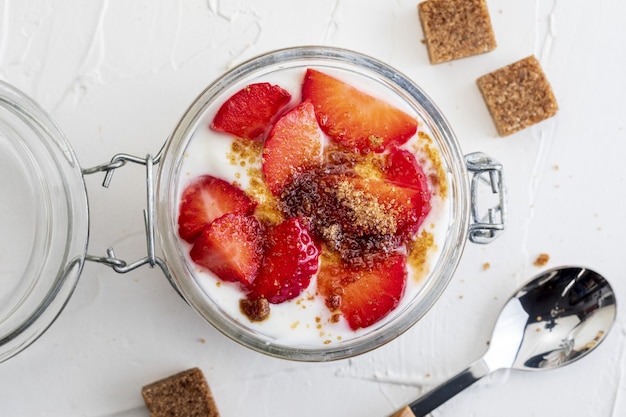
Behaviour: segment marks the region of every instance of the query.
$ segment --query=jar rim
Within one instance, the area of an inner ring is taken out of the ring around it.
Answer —
[[[463,156],[453,131],[442,113],[424,91],[406,76],[382,62],[360,53],[340,48],[313,46],[303,46],[273,51],[252,59],[227,72],[206,88],[190,106],[169,138],[162,158],[157,184],[157,234],[176,288],[190,305],[206,320],[221,332],[243,345],[271,356],[303,361],[328,361],[357,355],[375,348],[395,338],[413,325],[432,307],[447,285],[456,269],[467,238],[469,225],[469,188]],[[374,330],[366,337],[323,347],[293,346],[278,344],[269,339],[250,330],[244,324],[225,316],[216,302],[207,298],[194,280],[190,278],[191,272],[188,267],[178,238],[176,221],[177,183],[181,174],[180,168],[188,142],[202,114],[212,101],[233,84],[280,68],[321,64],[331,66],[358,67],[381,79],[391,87],[402,92],[415,106],[421,120],[425,122],[435,134],[452,179],[449,194],[452,209],[446,242],[441,257],[444,261],[438,261],[422,291],[419,301],[406,308],[393,320],[385,324],[382,328]]]
[[[70,298],[80,275],[87,251],[89,217],[86,190],[80,166],[69,143],[50,115],[27,95],[4,81],[0,81],[0,152],[2,160],[0,164],[0,184],[3,196],[0,211],[3,233],[3,252],[0,256],[3,267],[0,272],[3,284],[0,288],[0,362],[7,360],[27,347],[43,334],[56,319]]]

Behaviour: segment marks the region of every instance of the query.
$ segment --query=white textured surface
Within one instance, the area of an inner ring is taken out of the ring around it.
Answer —
[[[235,344],[208,326],[177,296],[158,270],[141,269],[123,277],[100,265],[87,264],[77,290],[60,318],[33,346],[0,366],[0,416],[103,416],[142,406],[140,388],[146,383],[196,365],[205,372],[223,416],[386,416],[433,385],[456,373],[483,353],[497,314],[509,294],[539,270],[532,262],[542,251],[550,255],[549,267],[564,264],[585,264],[606,275],[617,292],[618,302],[626,302],[626,285],[622,271],[626,217],[624,213],[626,182],[623,162],[626,151],[626,49],[625,2],[618,0],[595,2],[579,0],[487,0],[499,48],[487,54],[435,66],[429,65],[414,1],[319,0],[314,2],[279,0],[164,0],[160,1],[0,0],[0,77],[29,94],[53,115],[72,143],[83,167],[98,165],[120,151],[140,155],[157,152],[188,105],[203,88],[229,68],[250,57],[280,47],[311,44],[342,46],[375,56],[410,76],[427,91],[448,117],[465,152],[485,151],[504,163],[509,194],[509,226],[505,234],[490,246],[467,246],[457,274],[436,306],[413,329],[379,350],[348,360],[322,364],[296,363],[266,357]],[[623,416],[626,412],[625,354],[626,338],[623,309],[618,307],[618,323],[596,353],[566,368],[544,373],[498,373],[470,388],[432,414],[438,416]],[[499,138],[474,82],[478,76],[534,53],[538,57],[554,89],[561,109],[555,118],[507,138]],[[87,178],[92,214],[90,253],[101,254],[112,245],[123,258],[143,257],[142,168],[128,168],[116,174],[109,190],[99,188],[100,176]]]

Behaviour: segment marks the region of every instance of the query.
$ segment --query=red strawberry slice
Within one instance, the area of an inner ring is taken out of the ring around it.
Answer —
[[[259,275],[254,282],[248,298],[252,299],[263,298],[267,299],[270,303],[277,304],[294,298],[301,294],[309,285],[312,276],[317,272],[318,264],[319,249],[304,226],[298,218],[291,218],[269,230],[267,237],[267,248]]]
[[[367,153],[371,151],[382,152],[391,143],[403,144],[416,133],[417,129],[416,119],[386,102],[361,91],[354,87],[338,79],[316,70],[308,69],[305,75],[302,91],[303,100],[309,99],[314,105],[317,119],[323,131],[334,141],[361,153]]]
[[[427,179],[422,168],[417,161],[414,154],[406,149],[393,146],[389,150],[383,168],[385,178],[394,184],[423,192],[427,200],[431,198]]]
[[[322,133],[317,122],[313,106],[310,102],[305,101],[281,117],[276,123],[270,133],[264,145],[263,156],[263,172],[266,184],[274,195],[279,195],[286,184],[297,174],[320,165],[322,160]]]
[[[182,194],[178,217],[179,235],[189,243],[193,243],[204,228],[216,219],[227,213],[234,213],[251,214],[254,210],[257,203],[251,200],[242,190],[223,180],[209,175],[205,175],[198,178],[186,187]]]
[[[336,176],[328,176],[328,181],[321,182],[325,190],[331,190],[337,203],[334,215],[339,217],[342,221],[344,231],[356,236],[365,236],[390,235],[405,238],[415,233],[430,208],[428,201],[424,201],[421,191],[396,185],[384,179],[376,179],[338,175]]]
[[[195,242],[190,252],[191,259],[197,264],[208,269],[223,281],[239,282],[247,289],[258,275],[263,257],[263,233],[261,225],[255,217],[242,214],[226,214],[217,219],[204,229]]]
[[[394,185],[414,191],[409,197],[411,202],[410,206],[415,208],[417,214],[417,218],[414,224],[409,229],[410,235],[416,232],[423,220],[429,213],[431,209],[431,195],[428,182],[425,174],[422,168],[417,161],[413,153],[408,150],[393,146],[390,150],[382,167],[384,179]]]
[[[276,85],[272,85],[266,82],[251,84],[239,91],[229,98],[220,108],[210,126],[214,130],[233,134],[238,137],[253,140],[259,138],[268,131],[271,124],[281,109],[290,102],[291,96],[287,91]]]
[[[429,195],[425,195],[422,191],[410,188],[402,187],[385,180],[366,179],[357,177],[351,181],[355,189],[363,191],[367,195],[372,196],[392,219],[396,227],[395,235],[404,239],[412,237],[418,230],[424,219],[430,210],[430,202]]]
[[[337,310],[341,312],[351,329],[355,330],[373,325],[384,317],[398,305],[405,290],[407,276],[406,265],[406,257],[399,254],[392,254],[376,263],[371,268],[359,269],[351,268],[336,262],[323,262],[317,279],[319,292],[324,296],[328,307],[333,311]]]

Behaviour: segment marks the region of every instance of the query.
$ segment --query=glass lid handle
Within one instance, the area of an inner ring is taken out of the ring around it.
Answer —
[[[489,243],[499,236],[505,227],[506,217],[506,191],[503,181],[502,165],[491,157],[481,152],[475,152],[465,156],[466,165],[471,177],[470,189],[471,195],[471,220],[469,230],[469,240],[474,243],[485,244]],[[482,197],[492,201],[490,208],[486,210],[486,214],[481,214],[479,207],[479,201]]]
[[[149,154],[144,158],[122,153],[114,156],[110,162],[82,170],[83,175],[88,175],[102,172],[106,173],[102,186],[108,188],[115,170],[125,165],[129,162],[146,166],[146,208],[144,212],[147,252],[146,256],[134,262],[127,262],[117,257],[113,248],[108,248],[106,256],[95,256],[87,254],[86,259],[90,261],[101,263],[110,267],[115,271],[119,273],[126,273],[145,265],[152,267],[159,266],[167,278],[171,281],[171,276],[164,260],[156,256],[155,245],[155,202],[153,168],[160,160],[160,152],[155,158]]]

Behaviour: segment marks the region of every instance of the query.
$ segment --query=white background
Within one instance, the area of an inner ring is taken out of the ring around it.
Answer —
[[[196,365],[204,371],[223,416],[385,416],[458,371],[485,352],[495,318],[505,300],[521,284],[542,270],[532,263],[541,252],[551,255],[547,268],[565,264],[582,264],[602,272],[612,283],[618,298],[618,323],[596,352],[566,368],[542,373],[499,372],[468,389],[432,414],[438,416],[623,416],[626,412],[624,311],[619,304],[626,301],[626,280],[624,276],[626,112],[626,3],[620,0],[487,0],[498,44],[494,52],[434,66],[429,63],[415,1],[337,0],[160,0],[57,0],[0,0],[0,77],[27,93],[51,113],[71,142],[83,168],[104,163],[119,151],[139,155],[157,152],[195,96],[221,74],[246,59],[281,47],[312,44],[340,46],[371,55],[406,73],[428,93],[448,117],[465,153],[482,150],[504,163],[509,194],[509,223],[505,234],[489,246],[467,245],[458,271],[437,305],[412,329],[384,347],[352,359],[328,363],[296,363],[267,357],[239,346],[214,330],[177,296],[158,269],[143,269],[121,276],[101,265],[88,263],[68,307],[47,333],[28,349],[0,366],[0,416],[105,416],[142,406],[142,385]],[[554,118],[506,138],[499,137],[474,81],[477,77],[532,54],[538,58],[553,87],[561,110]],[[142,168],[129,168],[115,174],[110,190],[100,189],[101,176],[87,178],[92,213],[89,252],[101,256],[110,245],[129,261],[144,256]]]

